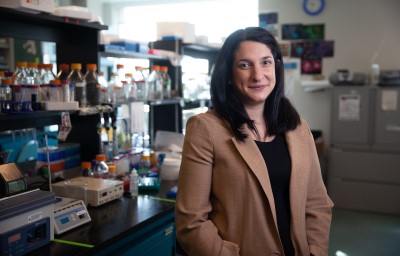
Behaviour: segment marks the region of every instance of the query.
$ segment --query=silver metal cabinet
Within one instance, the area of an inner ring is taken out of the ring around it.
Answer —
[[[343,86],[332,88],[331,133],[331,143],[328,166],[328,191],[336,207],[395,214],[400,214],[400,107],[398,102],[400,89],[363,86]]]

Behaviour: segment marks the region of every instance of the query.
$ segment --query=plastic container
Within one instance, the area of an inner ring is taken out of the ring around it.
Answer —
[[[139,192],[138,184],[139,182],[139,177],[137,172],[136,169],[132,169],[131,171],[130,178],[129,191],[132,196],[137,196]]]
[[[99,154],[97,155],[96,156],[96,163],[94,168],[93,171],[92,177],[97,178],[102,178],[106,179],[108,176],[109,168],[107,164],[106,163],[106,155],[104,154]]]
[[[96,71],[97,69],[97,64],[87,64],[86,67],[87,71],[85,75],[84,74],[84,78],[86,85],[86,94],[87,104],[90,106],[95,106],[100,105],[101,86],[98,81],[98,76]]]
[[[160,178],[163,180],[178,180],[179,175],[179,171],[180,167],[181,159],[175,158],[165,158],[160,168]]]
[[[68,79],[73,86],[74,90],[74,100],[78,102],[80,107],[85,107],[87,102],[86,99],[86,89],[84,77],[81,71],[81,67],[82,68],[80,63],[72,63],[71,66],[71,71],[69,75],[68,74]]]

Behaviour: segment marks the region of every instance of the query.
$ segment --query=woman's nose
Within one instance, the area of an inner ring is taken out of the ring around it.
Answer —
[[[263,69],[259,66],[255,65],[253,68],[253,74],[252,74],[254,82],[255,81],[261,81],[261,80],[263,76]]]

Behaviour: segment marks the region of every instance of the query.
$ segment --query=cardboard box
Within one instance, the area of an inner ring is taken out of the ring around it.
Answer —
[[[27,0],[1,0],[0,2],[0,6],[3,7],[16,9],[35,13],[43,12],[52,13],[54,12],[55,8],[54,0],[37,0],[33,1]]]
[[[183,42],[188,43],[195,43],[196,41],[195,30],[195,25],[190,23],[184,22],[157,22],[157,39],[161,41],[163,37],[168,36],[174,36],[182,38]]]

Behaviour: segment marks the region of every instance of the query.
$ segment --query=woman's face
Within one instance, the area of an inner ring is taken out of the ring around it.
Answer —
[[[234,54],[234,59],[232,71],[233,71],[233,85],[235,86],[240,98],[246,106],[253,106],[263,104],[274,88],[276,83],[275,70],[275,62],[271,50],[263,43],[252,41],[244,41],[240,43],[238,50]]]

